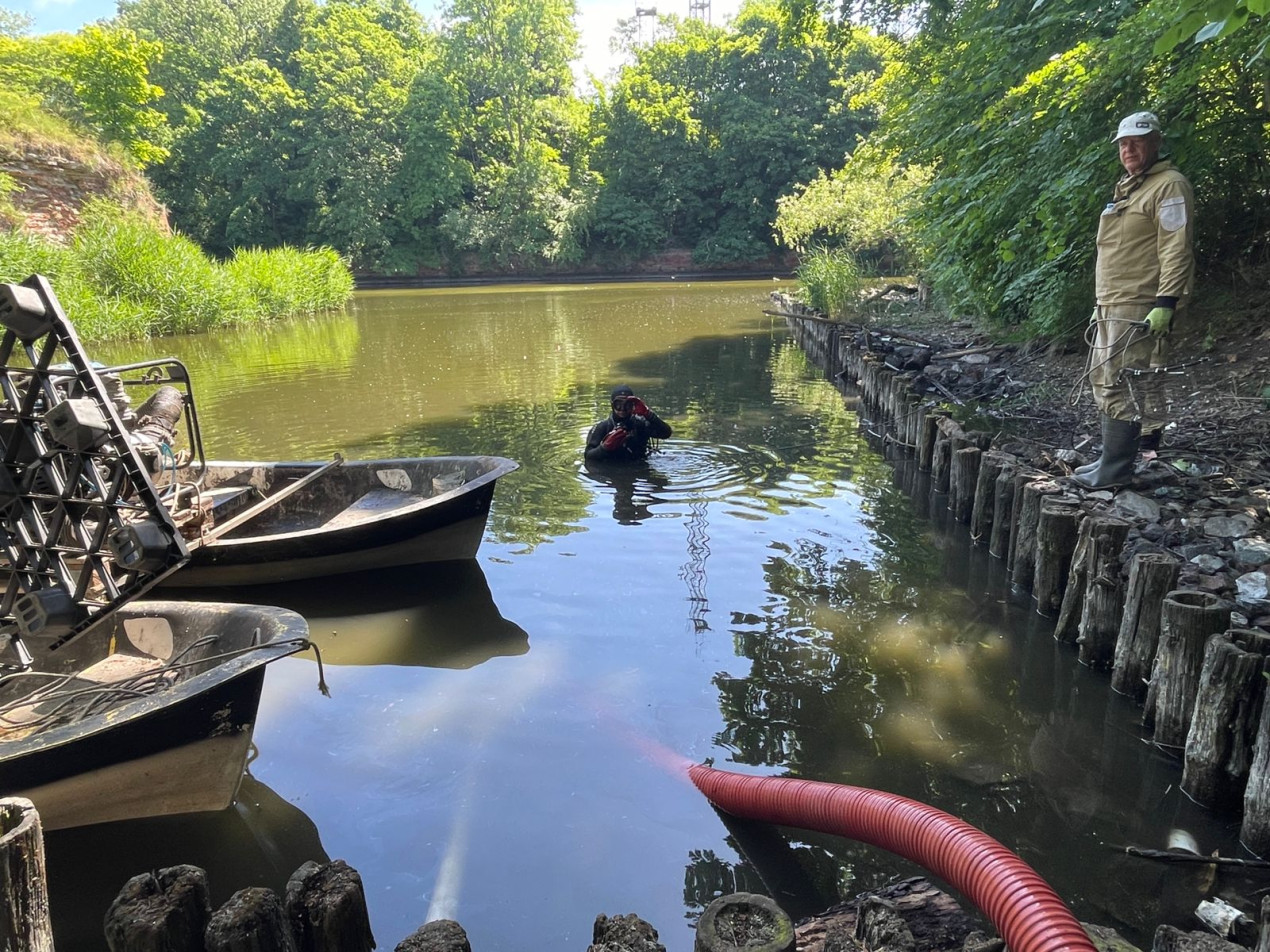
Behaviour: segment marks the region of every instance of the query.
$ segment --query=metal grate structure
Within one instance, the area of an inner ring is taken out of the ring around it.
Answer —
[[[185,562],[189,554],[114,406],[45,277],[36,274],[21,284],[0,284],[0,492],[0,580],[5,586],[0,601],[0,664],[9,669],[30,667],[33,652],[48,656],[113,609],[138,596]]]

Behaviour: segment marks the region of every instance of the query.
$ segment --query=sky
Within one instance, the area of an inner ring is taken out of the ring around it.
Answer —
[[[632,18],[637,8],[655,9],[662,14],[675,14],[683,18],[689,16],[689,0],[577,0],[579,15],[578,22],[583,50],[580,66],[603,78],[613,62],[607,45],[619,20]],[[32,33],[76,32],[85,24],[114,16],[116,9],[115,0],[0,0],[0,7],[30,15],[33,20]],[[735,14],[741,0],[708,0],[710,21],[720,25]],[[428,0],[415,0],[417,7],[429,18],[433,18],[441,3]]]

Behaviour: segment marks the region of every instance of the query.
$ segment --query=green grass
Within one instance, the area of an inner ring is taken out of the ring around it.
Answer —
[[[37,272],[47,277],[82,340],[97,341],[204,332],[227,327],[257,324],[284,317],[342,307],[352,293],[353,281],[347,262],[331,249],[284,249],[242,251],[225,264],[208,257],[194,242],[180,235],[169,235],[145,217],[100,199],[86,205],[69,248],[20,234],[0,232],[0,282],[20,281]]]
[[[858,305],[864,286],[864,280],[858,263],[850,253],[840,250],[816,249],[804,257],[797,270],[797,277],[800,283],[799,297],[807,304],[831,319],[841,319],[849,316]]]

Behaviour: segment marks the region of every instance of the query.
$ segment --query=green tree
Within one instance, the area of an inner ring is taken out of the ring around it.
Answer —
[[[149,81],[151,70],[162,54],[162,44],[141,39],[132,30],[89,25],[67,41],[62,50],[60,69],[69,85],[73,98],[66,108],[104,138],[125,145],[132,156],[144,167],[166,158],[167,125],[163,114],[150,105],[163,95],[163,89]]]
[[[119,0],[119,23],[137,33],[139,37],[163,43],[164,56],[152,72],[152,79],[166,91],[163,107],[174,126],[185,122],[184,111],[194,105],[202,86],[217,79],[221,70],[263,55],[281,12],[282,0]]]
[[[598,201],[594,234],[611,247],[644,254],[663,241],[692,246],[698,262],[719,263],[758,258],[774,251],[771,229],[778,199],[797,185],[838,164],[875,121],[869,109],[855,109],[850,102],[881,70],[886,45],[858,30],[832,25],[814,3],[791,8],[773,0],[749,0],[730,28],[713,27],[696,20],[664,20],[674,35],[633,51],[635,62],[623,69],[614,90],[599,107],[604,138],[594,163],[606,183]]]
[[[464,203],[443,216],[443,229],[457,247],[474,250],[491,263],[519,267],[573,255],[578,245],[571,232],[579,226],[578,201],[570,194],[574,185],[584,193],[592,180],[586,169],[587,138],[581,127],[585,116],[576,107],[571,62],[577,55],[576,5],[572,0],[454,0],[445,10],[445,56],[449,83],[467,94],[453,118],[459,137],[458,156],[472,168],[471,184]]]
[[[294,197],[296,129],[304,101],[278,70],[259,59],[223,69],[217,79],[201,87],[192,105],[190,121],[179,132],[170,161],[152,173],[177,225],[211,250],[223,255],[237,247],[275,247],[284,243],[305,244],[312,203]]]

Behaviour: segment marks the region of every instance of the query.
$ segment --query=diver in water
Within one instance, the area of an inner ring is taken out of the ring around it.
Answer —
[[[655,414],[634,392],[629,386],[622,385],[613,389],[611,396],[611,415],[593,425],[587,436],[585,455],[586,461],[597,462],[642,461],[648,456],[650,440],[670,438],[673,429]]]

